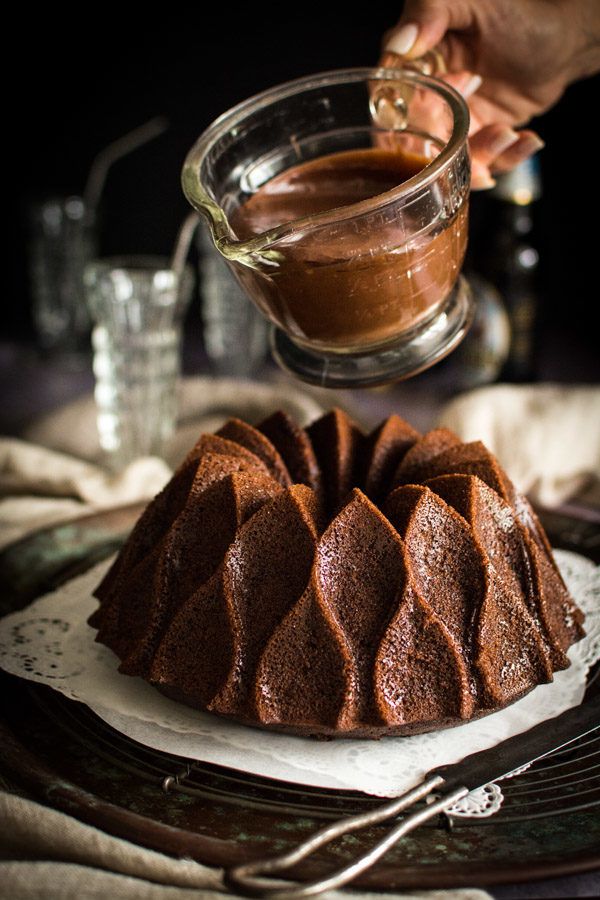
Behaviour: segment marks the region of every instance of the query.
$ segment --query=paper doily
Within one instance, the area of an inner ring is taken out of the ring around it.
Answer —
[[[112,727],[133,739],[157,750],[288,782],[324,788],[353,790],[384,797],[396,796],[417,784],[431,768],[461,760],[464,756],[493,745],[582,701],[589,667],[600,658],[600,569],[587,559],[570,552],[556,551],[556,559],[569,589],[586,615],[586,637],[570,650],[571,667],[555,674],[554,682],[540,686],[507,709],[442,732],[377,740],[338,740],[323,742],[245,727],[187,707],[168,699],[142,680],[119,674],[117,657],[103,645],[94,642],[95,632],[86,622],[97,603],[91,593],[112,561],[104,562],[22,610],[0,620],[0,667],[14,675],[50,686],[75,701],[83,702]],[[471,793],[452,813],[460,815],[492,815],[503,801],[500,786],[487,786]]]

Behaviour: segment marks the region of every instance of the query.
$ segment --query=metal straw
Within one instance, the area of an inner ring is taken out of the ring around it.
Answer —
[[[85,209],[92,212],[96,209],[104,186],[109,168],[113,163],[127,154],[165,131],[168,126],[168,121],[163,117],[159,116],[154,118],[114,141],[98,153],[92,164],[83,194]]]
[[[170,265],[170,269],[174,271],[180,282],[183,273],[187,257],[193,236],[200,220],[199,215],[195,212],[191,212],[186,217],[180,227]]]

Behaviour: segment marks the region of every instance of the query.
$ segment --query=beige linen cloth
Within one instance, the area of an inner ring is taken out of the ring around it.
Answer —
[[[0,858],[0,895],[8,900],[47,900],[154,900],[191,900],[231,895],[222,885],[222,872],[187,859],[175,859],[111,836],[61,813],[9,794],[0,794],[0,821],[3,829],[4,861]],[[424,900],[489,900],[489,893],[476,889],[463,889],[452,891],[419,891],[408,894],[377,894],[366,892],[329,891],[324,897],[340,900],[367,900],[384,897],[420,898]]]
[[[241,415],[254,422],[276,408],[284,407],[302,423],[309,422],[340,399],[289,388],[199,379],[183,384],[182,423],[167,461],[154,458],[140,459],[118,474],[110,473],[100,464],[93,405],[88,398],[65,407],[48,419],[40,421],[20,439],[0,438],[0,548],[40,527],[101,509],[150,498],[164,485],[173,467],[201,432],[212,430],[228,415]],[[17,900],[24,898],[131,898],[137,900],[165,900],[209,896],[224,891],[221,872],[190,860],[176,859],[136,846],[11,792],[0,790],[0,896]],[[545,502],[563,502],[584,489],[593,492],[600,481],[600,389],[543,386],[524,389],[502,386],[480,389],[455,400],[440,415],[439,422],[451,426],[463,439],[482,438],[523,489],[529,490]],[[483,900],[490,897],[484,890],[465,890],[411,893],[426,900]],[[327,896],[369,898],[367,893],[340,891]]]
[[[241,416],[254,423],[279,408],[286,409],[300,424],[306,424],[324,411],[318,393],[306,392],[286,383],[273,385],[234,379],[215,379],[208,377],[182,379],[179,398],[179,423],[164,460],[152,457],[136,460],[120,473],[107,470],[98,438],[95,405],[92,397],[86,396],[70,403],[35,422],[18,438],[0,437],[0,547],[38,528],[103,509],[148,500],[158,492],[202,432],[213,432],[230,416]]]
[[[438,416],[436,424],[448,426],[464,441],[481,440],[496,457],[519,489],[538,505],[550,508],[576,501],[600,512],[600,386],[543,384],[533,386],[497,384],[474,390],[458,396],[447,404]]]

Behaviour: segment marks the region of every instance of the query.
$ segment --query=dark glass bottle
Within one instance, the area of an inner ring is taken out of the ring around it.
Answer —
[[[510,327],[510,344],[507,358],[498,380],[513,382],[527,382],[536,380],[537,369],[538,277],[539,256],[535,235],[537,202],[541,195],[542,186],[537,159],[531,158],[518,165],[511,171],[497,177],[496,186],[483,198],[478,211],[479,220],[473,242],[472,264],[497,289],[503,300]]]

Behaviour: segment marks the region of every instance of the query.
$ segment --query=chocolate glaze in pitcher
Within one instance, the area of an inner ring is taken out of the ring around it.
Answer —
[[[281,260],[268,272],[237,266],[238,274],[249,293],[279,325],[298,339],[333,349],[352,350],[385,343],[429,318],[454,284],[465,254],[467,208],[465,203],[452,222],[445,221],[423,233],[408,234],[406,220],[394,221],[384,203],[381,210],[383,243],[372,227],[337,228],[329,222],[303,235],[302,241],[280,241]],[[230,216],[230,226],[241,241],[302,218],[341,209],[389,192],[422,171],[429,160],[406,151],[380,149],[375,147],[338,152],[295,165],[269,180]]]

